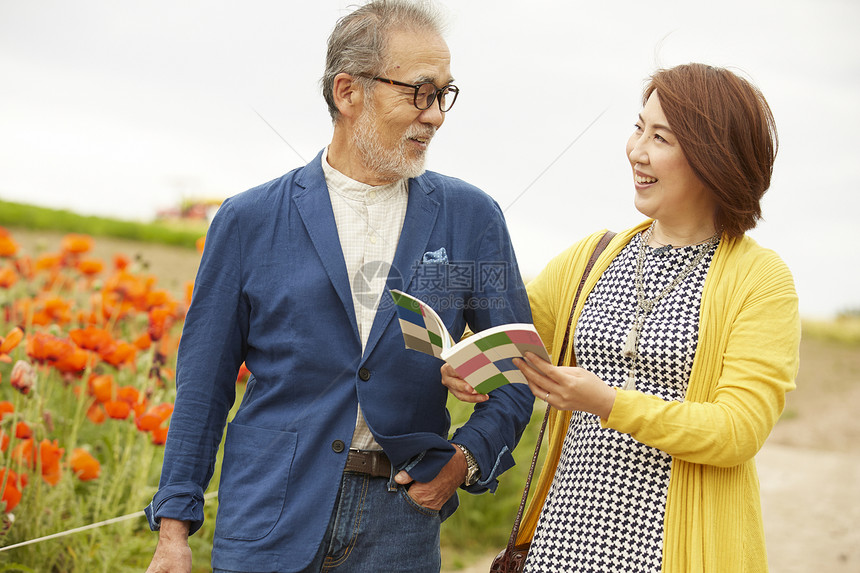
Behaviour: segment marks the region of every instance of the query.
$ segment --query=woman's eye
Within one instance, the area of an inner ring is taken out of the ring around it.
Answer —
[[[655,139],[661,142],[666,142],[665,138],[658,134],[655,134]]]

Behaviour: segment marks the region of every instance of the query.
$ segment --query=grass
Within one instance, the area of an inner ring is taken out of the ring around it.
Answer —
[[[860,316],[856,313],[847,313],[839,315],[835,320],[803,320],[802,328],[803,332],[803,337],[813,339],[853,346],[860,345]]]
[[[206,227],[204,223],[199,224],[159,222],[147,223],[119,220],[110,218],[80,215],[67,210],[53,209],[0,200],[0,226],[87,234],[96,237],[110,237],[193,248],[199,237],[205,234]]]

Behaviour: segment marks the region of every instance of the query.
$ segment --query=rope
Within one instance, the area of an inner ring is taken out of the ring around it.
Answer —
[[[93,529],[143,516],[145,516],[144,510],[132,513],[99,522],[75,528],[11,545],[0,548],[0,552],[34,544],[45,541],[66,536],[84,531]],[[217,496],[217,491],[204,494],[204,500],[212,499]]]

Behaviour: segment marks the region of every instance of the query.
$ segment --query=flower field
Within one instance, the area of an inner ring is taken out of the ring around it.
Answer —
[[[142,570],[156,541],[142,517],[49,541],[5,549],[16,544],[140,511],[148,502],[156,488],[174,397],[173,371],[179,336],[192,289],[189,283],[184,300],[178,300],[126,256],[117,253],[110,262],[90,256],[94,239],[82,234],[67,234],[56,252],[23,253],[11,233],[0,227],[0,466],[0,571],[93,571]]]

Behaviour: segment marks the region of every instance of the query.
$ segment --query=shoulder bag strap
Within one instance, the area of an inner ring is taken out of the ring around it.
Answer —
[[[587,264],[575,294],[566,330],[558,357],[558,365],[562,367],[569,340],[572,323],[579,297],[586,281],[594,264],[599,256],[607,246],[616,233],[608,230],[597,244]],[[511,555],[514,548],[535,469],[547,423],[551,407],[547,404],[542,424],[538,435],[534,452],[521,501],[507,546],[506,555]],[[575,357],[572,356],[571,365],[575,365]]]

